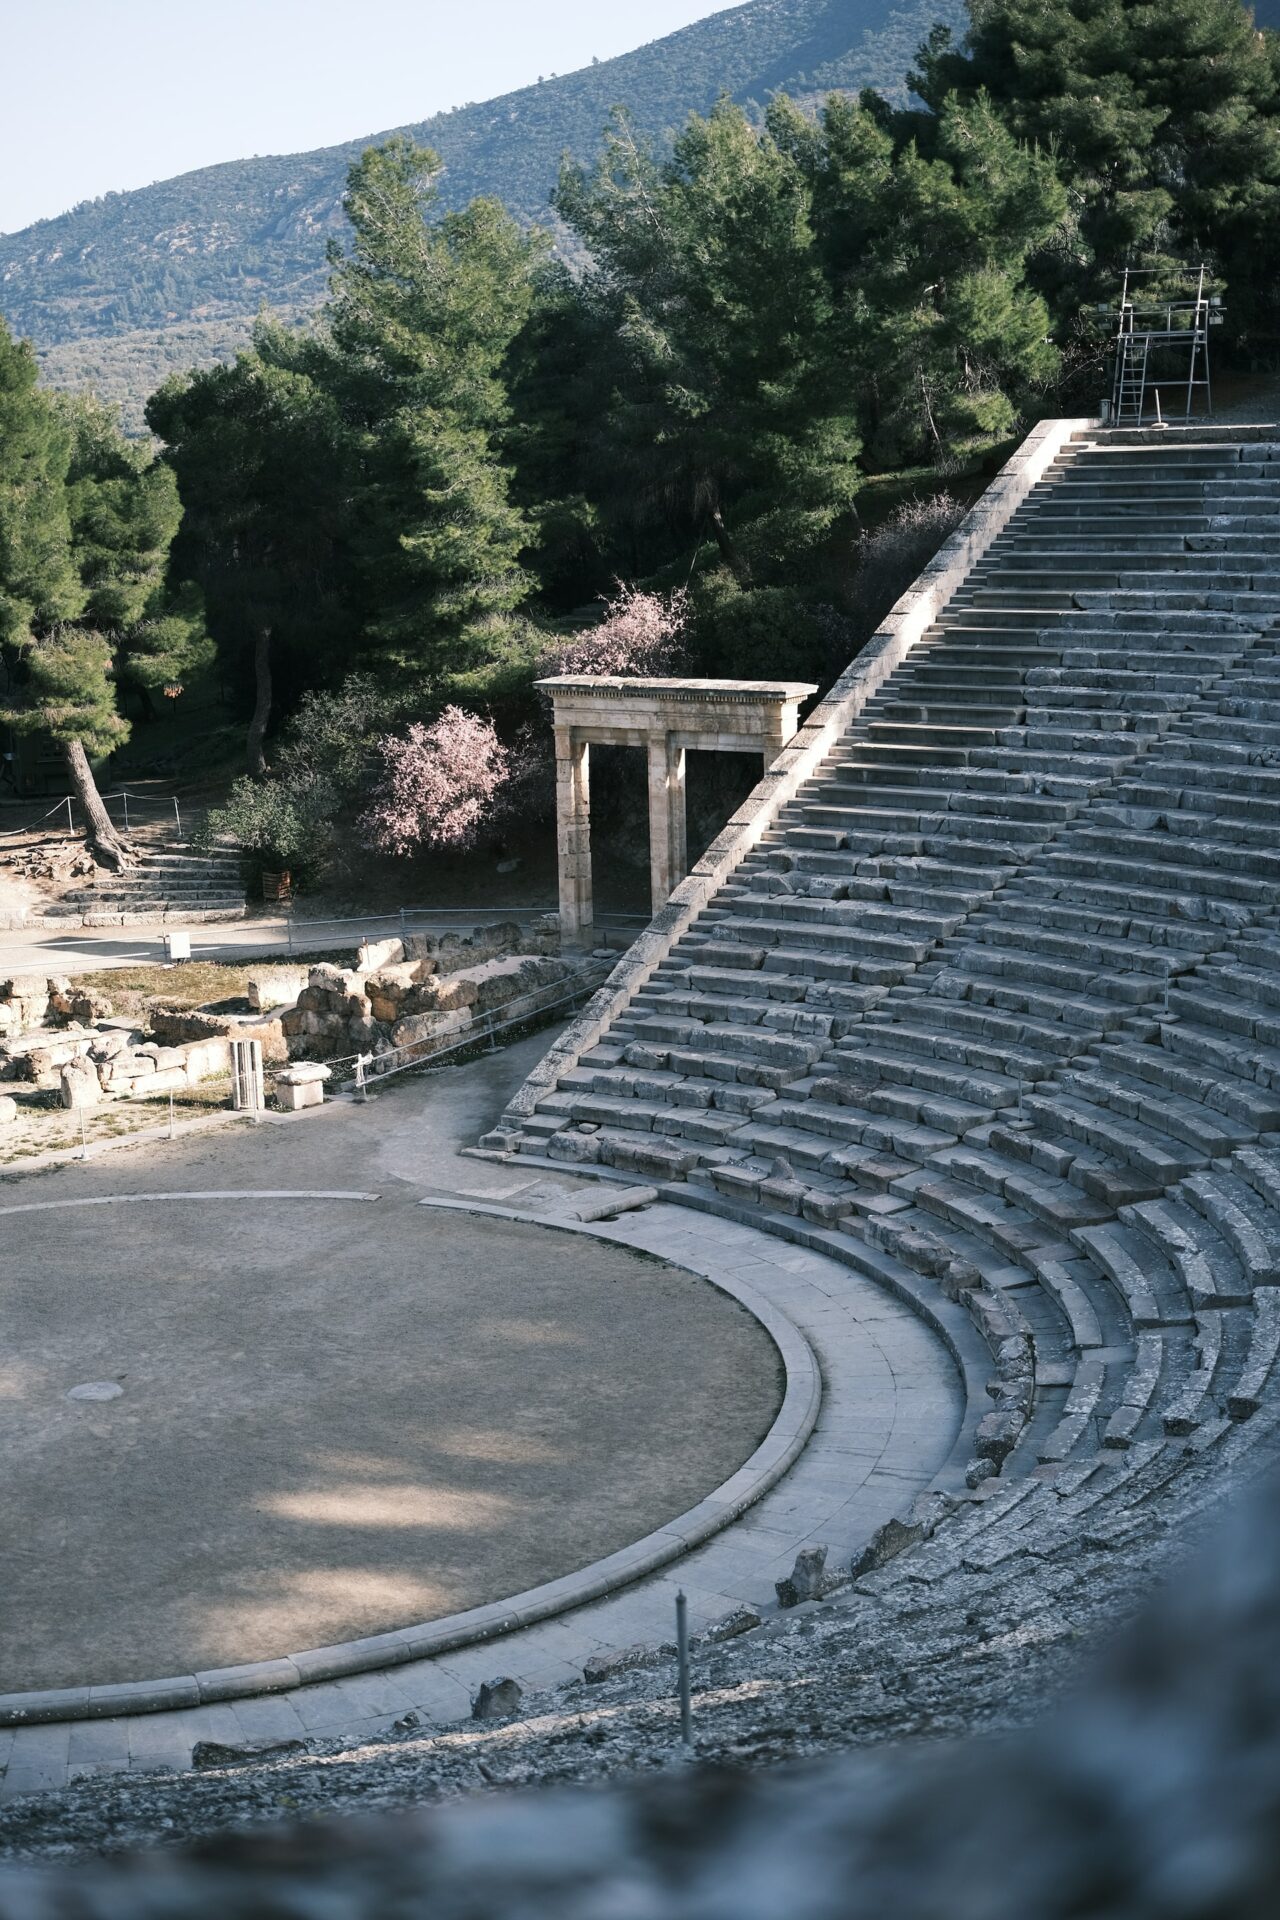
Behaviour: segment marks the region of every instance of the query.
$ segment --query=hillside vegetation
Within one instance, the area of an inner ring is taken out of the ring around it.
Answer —
[[[310,306],[324,294],[326,241],[345,232],[341,201],[347,169],[372,136],[307,154],[232,161],[134,191],[110,194],[0,240],[0,308],[15,333],[33,339],[57,385],[91,383],[114,399],[137,403],[173,368],[176,342],[164,338],[170,328],[184,331],[180,359],[210,362],[243,342],[243,322],[263,305]],[[550,220],[549,201],[565,150],[584,161],[595,155],[611,109],[625,103],[640,130],[659,138],[675,134],[692,111],[707,111],[721,92],[759,106],[782,87],[800,97],[869,84],[902,101],[905,72],[934,21],[961,24],[961,0],[754,0],[623,56],[419,123],[408,130],[444,160],[440,209],[458,209],[478,194],[494,195],[522,220]],[[92,341],[93,350],[58,351],[71,343]]]

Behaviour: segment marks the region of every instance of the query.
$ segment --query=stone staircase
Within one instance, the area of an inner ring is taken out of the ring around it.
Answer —
[[[1081,1531],[1116,1541],[1190,1460],[1240,1458],[1280,1391],[1280,428],[1079,433],[1039,480],[922,637],[601,1035],[492,1145],[575,1165],[599,1164],[667,1182],[668,1197],[838,1241],[848,1263],[893,1284],[922,1277],[967,1307],[992,1350],[991,1408],[977,1424],[967,1482],[981,1510],[951,1521],[928,1551],[956,1565],[1052,1551]]]
[[[238,852],[220,848],[198,855],[182,845],[174,845],[168,833],[145,827],[134,830],[129,839],[136,863],[125,873],[103,876],[95,885],[72,888],[45,908],[37,924],[52,926],[124,927],[158,923],[193,925],[239,921],[245,917],[246,907]]]

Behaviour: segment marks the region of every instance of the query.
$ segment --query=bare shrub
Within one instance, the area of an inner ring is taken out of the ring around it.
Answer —
[[[854,608],[850,621],[856,650],[867,642],[894,605],[959,524],[967,509],[948,492],[903,502],[885,522],[863,536],[859,546],[859,564],[853,583]]]

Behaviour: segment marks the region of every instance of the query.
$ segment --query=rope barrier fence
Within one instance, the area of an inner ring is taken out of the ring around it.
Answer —
[[[409,1070],[435,1067],[453,1056],[480,1050],[497,1051],[499,1036],[529,1025],[543,1014],[580,1004],[603,984],[613,967],[611,962],[589,970],[567,993],[547,1001],[544,988],[514,999],[502,1009],[486,1013],[465,1032],[434,1045],[429,1038],[378,1053],[358,1053],[324,1062],[345,1089],[349,1086],[358,1099],[365,1098],[370,1086]]]

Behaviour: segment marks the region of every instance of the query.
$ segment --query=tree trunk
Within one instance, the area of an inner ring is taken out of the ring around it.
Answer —
[[[264,778],[268,771],[264,749],[265,736],[271,713],[273,695],[270,646],[271,642],[271,628],[266,625],[259,627],[255,643],[254,658],[255,686],[255,705],[247,736],[247,758],[249,775],[256,779]]]
[[[73,787],[86,816],[89,845],[96,858],[109,867],[119,870],[130,866],[130,857],[125,845],[111,821],[99,792],[83,743],[76,738],[63,744],[63,753]]]
[[[735,547],[726,527],[719,506],[711,509],[709,516],[719,551],[741,586],[746,587],[750,585],[750,571]]]

